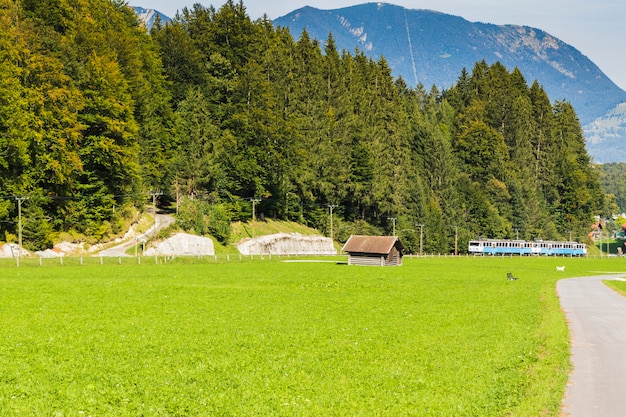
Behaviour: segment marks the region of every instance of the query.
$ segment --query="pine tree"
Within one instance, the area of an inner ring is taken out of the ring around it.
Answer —
[[[517,231],[516,236],[522,231],[522,237],[529,237],[528,233],[532,227],[540,224],[539,205],[536,184],[528,179],[533,177],[534,157],[532,143],[533,137],[536,127],[530,100],[527,96],[520,95],[514,100],[512,105],[508,137],[510,142],[509,148],[511,161],[513,167],[506,181],[511,192],[511,203],[512,215],[511,219],[514,227]]]
[[[20,10],[10,1],[4,0],[0,5],[0,148],[0,184],[5,193],[18,193],[23,191],[24,184],[21,175],[25,167],[31,162],[28,151],[31,136],[35,133],[30,130],[31,123],[27,112],[28,104],[24,97],[26,96],[25,89],[21,81],[25,74],[25,57],[27,53],[27,46],[21,33]]]
[[[603,195],[600,190],[597,174],[592,168],[589,157],[585,149],[585,142],[581,126],[571,104],[559,101],[555,105],[554,111],[555,117],[555,127],[554,136],[557,148],[561,150],[556,164],[557,174],[562,180],[558,188],[560,198],[557,210],[559,230],[562,234],[574,230],[578,234],[582,233],[592,220],[592,215],[596,214],[603,205]]]
[[[201,86],[208,82],[208,69],[203,60],[203,55],[192,39],[188,27],[190,23],[181,17],[161,28],[154,28],[151,33],[152,38],[158,45],[158,50],[164,73],[170,84],[170,90],[173,104],[185,100],[185,96],[189,89]]]
[[[179,191],[182,195],[193,198],[216,191],[223,185],[223,177],[224,173],[219,164],[220,138],[220,130],[212,124],[207,101],[199,90],[189,90],[186,100],[178,104],[175,129],[176,135],[176,156],[172,162],[172,172],[170,178],[174,178],[174,185],[179,188],[173,192]]]
[[[371,126],[371,151],[373,173],[371,193],[377,209],[377,213],[380,217],[397,216],[405,213],[408,207],[407,202],[411,187],[407,180],[407,173],[414,171],[410,161],[409,144],[409,130],[408,117],[396,90],[391,77],[391,71],[385,60],[381,58],[377,63],[371,86],[371,103],[369,107],[371,112],[366,120]]]

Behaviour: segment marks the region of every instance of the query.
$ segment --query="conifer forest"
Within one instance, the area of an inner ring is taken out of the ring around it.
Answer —
[[[274,26],[269,19],[250,20],[243,3],[229,0],[219,9],[197,5],[181,10],[171,23],[156,22],[150,31],[141,26],[128,2],[117,0],[0,0],[0,240],[17,233],[18,202],[24,221],[24,245],[32,249],[46,248],[62,232],[98,240],[119,232],[126,217],[149,206],[157,193],[160,208],[179,209],[181,218],[203,217],[209,227],[188,226],[197,232],[210,233],[226,243],[229,234],[219,225],[250,220],[254,208],[256,217],[298,221],[329,235],[329,209],[334,215],[334,238],[341,242],[353,234],[398,234],[409,250],[415,251],[422,233],[425,253],[450,253],[458,242],[476,238],[562,239],[585,240],[594,216],[608,211],[598,172],[586,150],[582,128],[573,107],[566,101],[551,100],[538,82],[525,79],[518,69],[480,62],[460,72],[456,84],[448,89],[419,85],[415,88],[392,76],[386,59],[372,60],[361,51],[337,51],[332,35],[321,41]]]

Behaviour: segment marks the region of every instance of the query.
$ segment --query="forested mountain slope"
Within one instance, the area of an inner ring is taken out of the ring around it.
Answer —
[[[529,82],[538,80],[552,100],[568,100],[573,106],[586,130],[591,152],[597,162],[626,161],[625,131],[626,123],[622,120],[618,126],[608,129],[603,118],[619,104],[626,102],[626,93],[616,85],[590,60],[574,47],[539,29],[531,27],[470,22],[460,17],[429,10],[414,10],[379,2],[329,10],[304,7],[274,20],[275,25],[288,28],[297,37],[305,27],[310,37],[324,42],[331,32],[338,50],[353,52],[357,49],[376,60],[384,56],[395,76],[401,76],[411,87],[421,83],[428,89],[432,85],[446,89],[453,85],[462,69],[470,69],[475,62],[484,60],[489,64],[499,62],[510,69],[519,68]]]
[[[626,102],[626,93],[612,82],[594,63],[572,46],[537,28],[512,25],[498,25],[468,21],[460,17],[429,10],[416,10],[385,3],[366,3],[359,5],[331,10],[322,10],[311,7],[304,7],[274,20],[275,25],[289,28],[293,35],[298,36],[305,27],[310,37],[325,41],[331,31],[338,49],[352,52],[357,48],[373,59],[378,59],[384,55],[394,75],[403,77],[411,87],[421,83],[427,88],[434,84],[439,88],[448,88],[454,84],[461,70],[471,68],[475,62],[485,60],[489,65],[498,62],[511,69],[518,67],[529,81],[537,79],[553,100],[567,100],[573,104],[583,124],[590,122],[606,113],[619,103]]]
[[[626,163],[606,163],[598,166],[599,171],[600,183],[604,190],[606,190],[609,194],[607,199],[611,202],[613,201],[617,207],[614,213],[626,213]]]
[[[97,239],[119,228],[120,218],[158,197],[162,206],[176,201],[183,227],[228,241],[230,221],[267,216],[301,221],[329,235],[330,207],[334,215],[333,234],[339,241],[354,233],[391,233],[393,225],[411,251],[420,239],[415,224],[422,224],[425,252],[452,252],[457,236],[461,246],[474,237],[558,238],[571,235],[584,240],[593,215],[604,210],[597,174],[591,166],[577,114],[567,101],[551,101],[541,84],[527,82],[521,71],[479,60],[446,90],[413,88],[393,76],[388,61],[339,51],[332,36],[322,46],[305,32],[297,38],[266,20],[251,21],[242,3],[229,1],[218,9],[196,5],[166,25],[157,23],[148,34],[132,10],[121,2],[93,0],[47,4],[32,0],[0,3],[0,186],[0,237],[17,233],[17,196],[28,196],[23,205],[25,243],[35,249],[46,245],[61,231]]]

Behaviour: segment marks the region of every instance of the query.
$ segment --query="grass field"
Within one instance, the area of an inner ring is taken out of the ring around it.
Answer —
[[[166,264],[78,264],[67,259],[64,266],[4,265],[0,270],[0,416],[501,416],[557,416],[569,369],[567,327],[556,298],[555,282],[560,278],[626,270],[624,259],[480,258],[405,258],[405,266],[392,268],[358,267],[326,262],[286,262],[282,259],[221,262],[183,258]],[[507,271],[519,277],[519,281],[506,281]],[[555,265],[566,265],[566,272],[555,272]]]

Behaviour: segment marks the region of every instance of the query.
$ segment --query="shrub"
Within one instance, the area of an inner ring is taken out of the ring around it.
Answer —
[[[222,204],[216,204],[212,205],[203,200],[189,199],[184,199],[181,203],[178,216],[178,221],[183,230],[201,235],[211,235],[217,239],[221,244],[226,244],[230,238],[231,232],[230,224],[231,220],[227,208]]]

